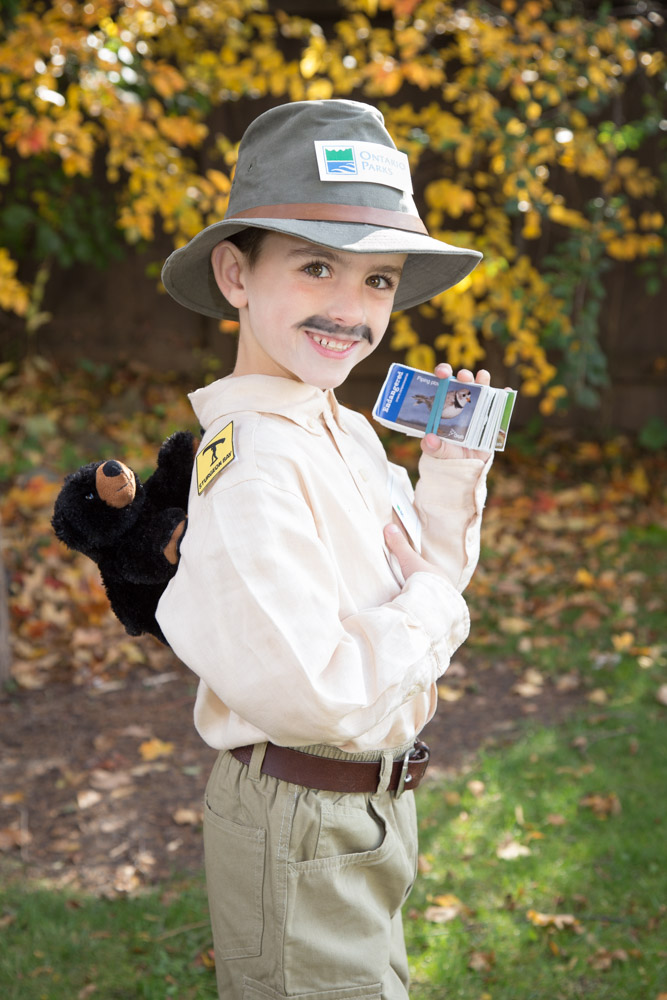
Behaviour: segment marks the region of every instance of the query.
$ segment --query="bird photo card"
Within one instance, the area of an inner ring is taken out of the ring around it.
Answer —
[[[515,391],[459,381],[454,378],[440,379],[435,375],[394,362],[390,368],[372,412],[374,419],[383,425],[411,436],[421,437],[431,432],[446,440],[465,447],[489,451],[504,449],[516,395]]]

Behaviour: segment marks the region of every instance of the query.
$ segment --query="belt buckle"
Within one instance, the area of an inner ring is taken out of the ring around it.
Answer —
[[[395,797],[396,799],[400,798],[406,788],[412,780],[412,776],[408,772],[409,764],[411,755],[415,747],[411,747],[405,754],[403,759],[397,787],[395,793]]]

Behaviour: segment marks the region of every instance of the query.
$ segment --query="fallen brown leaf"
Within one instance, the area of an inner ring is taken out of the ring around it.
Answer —
[[[531,629],[532,627],[532,622],[522,617],[516,616],[508,616],[499,620],[498,625],[501,630],[507,634],[514,635],[519,635]]]
[[[198,825],[202,819],[202,813],[197,810],[189,808],[179,808],[172,814],[172,818],[177,825]]]
[[[562,930],[566,928],[580,929],[581,925],[578,919],[572,914],[548,914],[530,909],[526,915],[528,920],[536,926],[545,927],[553,927],[558,930]]]
[[[157,738],[155,738],[142,742],[139,746],[139,751],[144,761],[152,761],[160,757],[168,756],[172,754],[174,749],[174,743],[163,741]]]
[[[3,794],[0,803],[3,805],[12,805],[21,803],[24,801],[25,795],[23,791],[15,791],[13,792]]]
[[[514,860],[520,857],[529,855],[532,853],[529,847],[521,844],[511,837],[500,844],[496,851],[496,856],[503,860]]]
[[[543,690],[542,686],[524,681],[520,681],[513,685],[511,689],[513,693],[518,695],[523,698],[532,698],[542,694]]]
[[[574,579],[576,583],[582,586],[591,588],[595,586],[596,580],[593,574],[585,567],[581,567],[577,569]]]
[[[599,948],[594,955],[589,957],[587,961],[592,968],[598,971],[605,971],[612,967],[614,962],[627,962],[629,959],[628,953],[623,949],[617,949],[610,951],[603,948]]]
[[[95,789],[102,791],[111,791],[117,788],[130,785],[132,780],[129,772],[123,770],[119,771],[109,771],[99,768],[97,768],[90,773],[89,780],[90,785]]]
[[[590,794],[583,797],[579,800],[579,805],[586,808],[591,808],[595,815],[602,819],[606,819],[611,815],[618,815],[621,811],[621,803],[616,793],[612,792],[607,794]]]
[[[568,822],[563,815],[559,814],[548,814],[546,820],[547,823],[554,826],[560,826],[564,825]]]
[[[481,780],[477,779],[473,779],[468,781],[466,786],[472,795],[476,798],[480,798],[484,794],[486,785]]]
[[[441,701],[452,703],[458,701],[463,697],[465,693],[464,689],[451,687],[445,684],[439,684],[437,687],[438,696]]]
[[[493,951],[487,952],[473,951],[470,955],[467,967],[473,971],[482,972],[489,972],[493,967],[495,963],[495,954]]]
[[[604,612],[601,613],[591,609],[587,609],[574,621],[574,628],[579,631],[586,631],[595,629],[598,627],[605,616]]]
[[[132,864],[127,864],[121,866],[116,870],[113,883],[113,887],[116,892],[123,893],[130,893],[136,890],[140,887],[140,880],[138,876],[136,868]]]
[[[59,854],[73,854],[79,850],[81,846],[81,841],[73,836],[69,838],[59,838],[50,842],[50,849]]]
[[[626,630],[625,632],[618,634],[612,636],[612,643],[616,652],[628,652],[635,643],[635,638],[634,634]]]
[[[556,690],[560,693],[566,693],[580,689],[581,683],[581,678],[577,672],[572,672],[560,676],[556,678],[554,683]]]
[[[32,837],[29,831],[25,829],[12,827],[0,829],[0,851],[8,851],[14,848],[26,846],[31,842]]]
[[[121,730],[121,735],[146,740],[152,738],[152,732],[149,725],[132,724]]]
[[[429,906],[424,913],[424,919],[430,922],[440,924],[450,922],[458,917],[461,912],[459,906],[455,905],[449,906]]]
[[[100,793],[92,789],[85,789],[77,792],[77,804],[80,810],[85,810],[99,803],[103,799]]]
[[[38,663],[24,660],[14,660],[11,670],[13,680],[22,688],[29,690],[38,690],[45,686],[48,678],[45,672],[41,670]]]

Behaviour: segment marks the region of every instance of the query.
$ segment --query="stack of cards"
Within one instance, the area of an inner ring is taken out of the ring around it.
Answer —
[[[468,448],[490,451],[504,449],[516,394],[514,390],[497,388],[459,381],[454,378],[443,380],[432,374],[395,363],[391,366],[373,410],[373,418],[383,425],[409,435],[421,437],[431,432],[446,440]]]

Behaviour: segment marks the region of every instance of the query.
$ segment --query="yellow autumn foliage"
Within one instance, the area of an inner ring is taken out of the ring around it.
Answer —
[[[16,262],[12,259],[5,248],[0,247],[0,308],[8,312],[13,312],[20,316],[24,316],[27,310],[29,301],[29,291],[16,277],[17,267]]]
[[[469,279],[411,315],[393,318],[391,346],[417,367],[429,367],[435,358],[430,342],[456,366],[476,367],[484,358],[489,341],[497,340],[524,393],[540,396],[543,413],[550,413],[568,395],[553,357],[566,357],[579,335],[573,295],[558,296],[544,254],[565,238],[582,267],[591,259],[593,244],[606,259],[620,261],[654,260],[664,253],[665,221],[657,162],[643,151],[663,127],[666,66],[655,19],[632,8],[628,12],[566,16],[554,0],[503,0],[492,9],[480,0],[338,0],[338,16],[320,24],[315,3],[309,15],[291,13],[289,0],[278,11],[266,0],[92,0],[85,4],[56,0],[40,12],[27,0],[21,1],[0,45],[0,219],[14,235],[0,252],[0,309],[25,316],[33,289],[16,275],[34,275],[41,261],[29,256],[35,241],[22,239],[19,222],[68,242],[67,213],[58,211],[74,195],[87,197],[105,174],[114,227],[128,244],[150,243],[162,229],[178,247],[225,212],[241,129],[254,115],[252,104],[353,96],[379,105],[398,146],[409,156],[420,210],[435,237],[482,250],[485,258]],[[629,80],[655,102],[638,123],[624,118]],[[19,177],[35,177],[28,194]]]

